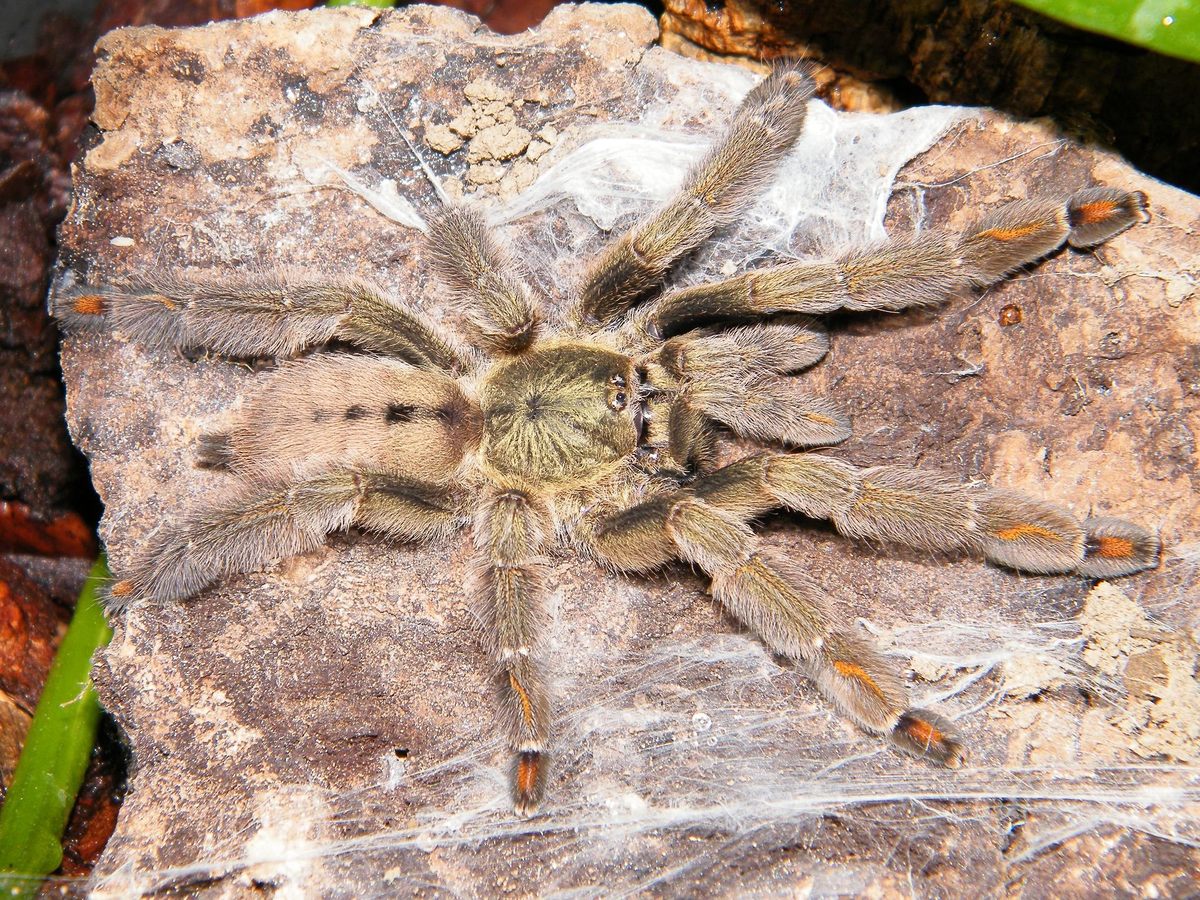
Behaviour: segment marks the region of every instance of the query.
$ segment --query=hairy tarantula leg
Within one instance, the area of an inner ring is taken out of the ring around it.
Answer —
[[[747,377],[761,379],[799,372],[816,364],[829,352],[829,340],[826,332],[811,323],[787,323],[762,323],[728,329],[714,334],[688,334],[668,340],[653,357],[675,380],[733,370],[746,373]]]
[[[250,276],[178,276],[147,278],[118,285],[98,287],[78,286],[55,297],[52,311],[68,330],[119,330],[148,345],[182,349],[207,349],[235,358],[292,356],[307,348],[338,338],[372,351],[397,357],[421,367],[460,371],[469,368],[472,360],[432,323],[363,278],[317,279],[276,274],[261,274]]]
[[[907,709],[907,689],[895,668],[867,642],[855,638],[838,622],[823,600],[822,590],[790,561],[762,548],[738,512],[721,509],[683,491],[623,510],[594,525],[591,543],[599,557],[619,569],[641,571],[679,557],[700,567],[712,577],[712,593],[740,620],[752,628],[771,649],[800,662],[819,689],[860,726],[872,732],[888,734],[901,749],[953,766],[961,759],[961,748],[955,731],[941,718],[921,710]]]
[[[805,103],[815,91],[811,80],[796,68],[783,68],[771,74],[743,99],[726,133],[687,175],[678,194],[651,218],[637,225],[613,246],[593,265],[582,287],[578,313],[584,322],[607,323],[621,315],[659,282],[674,263],[706,241],[718,229],[731,223],[769,180],[775,166],[799,136],[805,117]]]
[[[245,402],[238,421],[227,433],[204,435],[197,462],[243,473],[270,473],[285,469],[298,473],[370,465],[423,482],[449,483],[467,455],[478,445],[482,426],[480,413],[453,378],[441,371],[417,368],[404,362],[355,354],[325,353],[281,365]]]
[[[674,291],[640,312],[630,327],[657,341],[710,321],[748,319],[784,312],[819,314],[841,309],[894,311],[913,306],[935,303],[974,287],[986,286],[1064,246],[1089,247],[1107,240],[1139,222],[1149,221],[1146,195],[1112,188],[1093,188],[1077,192],[1063,201],[1018,201],[1003,205],[957,236],[930,234],[877,247],[851,251],[833,262],[789,264],[766,268],[724,281]]]
[[[680,394],[687,403],[707,416],[726,425],[738,435],[763,441],[778,441],[794,447],[830,446],[846,440],[852,434],[850,420],[833,402],[806,391],[796,379],[781,378],[756,381],[737,378],[739,373],[731,372],[723,377],[715,374],[705,378],[688,379]]]
[[[679,397],[660,398],[652,396],[643,400],[643,436],[639,451],[639,460],[653,473],[681,478],[711,468],[715,456],[717,435],[710,418],[695,410]]]
[[[746,519],[780,506],[832,521],[840,532],[850,537],[885,540],[934,551],[964,550],[981,554],[991,562],[1023,571],[1048,574],[1076,572],[1088,577],[1116,577],[1156,566],[1161,548],[1158,537],[1138,526],[1118,519],[1095,519],[1082,524],[1060,506],[1012,491],[973,487],[935,474],[890,466],[860,469],[841,461],[816,454],[762,455],[736,462],[698,480],[687,489],[708,503]]]
[[[447,206],[428,219],[428,241],[436,271],[461,300],[464,311],[476,330],[479,341],[486,349],[496,353],[516,354],[528,348],[534,340],[541,317],[537,299],[509,252],[490,231],[481,212],[471,207]]]
[[[448,489],[415,482],[383,470],[360,469],[336,472],[277,487],[254,486],[232,500],[195,510],[152,535],[145,551],[134,560],[124,579],[115,583],[110,594],[118,605],[142,599],[172,601],[192,596],[225,576],[252,571],[268,564],[314,549],[331,533],[356,525],[402,540],[425,540],[451,529],[459,513],[455,497]]]
[[[1109,578],[1132,574],[1157,565],[1162,549],[1158,536],[1130,522],[1111,518],[1088,519],[1082,524],[1061,507],[1011,491],[992,489],[979,501],[978,511],[982,534],[982,552],[989,561],[1020,570],[1041,573],[1077,572],[1089,578]]]
[[[1154,564],[1159,558],[1161,551],[1161,542],[1158,536],[1134,524],[1115,518],[1089,518],[1084,521],[1085,539],[1084,560],[1078,567],[1079,574],[1089,578],[1105,579],[1132,574]]]
[[[496,679],[505,731],[516,761],[512,787],[515,811],[522,816],[532,815],[543,798],[548,772],[548,744],[550,732],[550,700],[542,666],[536,655],[545,616],[541,601],[543,568],[538,556],[549,534],[550,520],[548,509],[521,491],[503,491],[486,498],[475,520],[474,536],[477,558],[473,592],[486,643],[497,667]]]
[[[701,414],[729,426],[737,434],[755,439],[780,441],[793,446],[827,446],[844,440],[852,434],[849,419],[832,403],[804,391],[797,380],[779,377],[783,373],[800,369],[817,362],[827,351],[828,341],[824,333],[794,324],[754,325],[714,335],[696,336],[690,335],[668,341],[652,359],[651,381],[672,384],[682,402]]]

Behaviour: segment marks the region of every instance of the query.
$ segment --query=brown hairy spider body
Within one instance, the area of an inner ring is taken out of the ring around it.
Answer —
[[[472,590],[495,672],[501,720],[515,763],[513,794],[518,813],[534,812],[545,791],[552,731],[552,706],[542,647],[542,576],[549,550],[568,546],[617,571],[644,572],[681,560],[710,577],[712,594],[774,651],[797,662],[850,719],[907,751],[953,767],[963,755],[954,727],[935,712],[910,708],[903,674],[840,618],[800,561],[760,544],[752,526],[758,517],[780,508],[831,521],[843,535],[939,552],[972,553],[1019,571],[1112,577],[1154,566],[1160,552],[1156,535],[1120,519],[1078,519],[1056,504],[923,471],[890,466],[863,468],[801,448],[827,447],[851,436],[846,415],[792,377],[823,359],[829,340],[807,317],[837,310],[901,310],[990,284],[1067,244],[1087,248],[1146,218],[1144,195],[1107,188],[1082,189],[1067,198],[1009,203],[958,235],[930,235],[850,252],[828,262],[780,264],[712,284],[656,294],[665,275],[683,258],[739,217],[800,133],[812,83],[798,70],[783,68],[746,96],[726,133],[661,211],[636,225],[591,266],[566,324],[548,325],[546,305],[472,206],[445,207],[428,221],[428,244],[439,277],[458,295],[480,352],[465,349],[416,310],[365,281],[291,277],[167,279],[65,292],[55,308],[68,327],[120,329],[147,343],[245,357],[288,357],[337,339],[364,352],[320,352],[279,365],[228,432],[204,436],[197,459],[241,476],[240,493],[166,523],[112,589],[117,601],[183,599],[220,580],[315,548],[332,532],[354,527],[404,541],[427,541],[470,524],[475,550]],[[716,445],[722,430],[771,446],[721,465]]]

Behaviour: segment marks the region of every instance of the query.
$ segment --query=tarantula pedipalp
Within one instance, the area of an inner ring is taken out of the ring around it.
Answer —
[[[54,309],[68,327],[117,328],[147,343],[240,356],[291,356],[338,339],[367,353],[323,352],[284,364],[251,399],[236,427],[202,440],[200,462],[240,474],[241,494],[166,523],[112,589],[117,601],[181,599],[222,579],[312,549],[333,532],[355,526],[401,540],[428,540],[471,521],[476,555],[473,590],[494,666],[506,736],[515,758],[514,801],[521,813],[533,812],[545,791],[553,716],[541,646],[543,554],[554,545],[572,546],[616,570],[643,572],[681,559],[711,577],[713,594],[773,650],[801,663],[821,690],[858,724],[915,754],[954,766],[963,752],[952,726],[936,713],[909,707],[901,674],[838,616],[799,562],[760,545],[751,524],[777,507],[829,520],[847,537],[892,541],[932,551],[973,552],[1013,569],[1110,577],[1153,566],[1159,551],[1157,537],[1121,519],[1078,520],[1056,504],[899,467],[863,468],[797,448],[829,446],[850,437],[849,421],[833,404],[805,392],[795,374],[821,360],[829,344],[821,331],[795,318],[838,310],[899,310],[989,284],[1063,246],[1096,245],[1145,218],[1145,196],[1107,188],[1083,189],[1063,199],[1003,205],[958,236],[933,235],[847,253],[829,262],[780,264],[709,285],[653,295],[670,269],[742,212],[799,135],[812,85],[801,72],[784,68],[747,95],[727,130],[661,211],[635,226],[592,266],[573,306],[573,322],[551,327],[540,298],[472,206],[445,207],[428,222],[428,240],[438,274],[459,296],[484,358],[463,349],[419,313],[366,281],[275,278],[148,279],[139,284],[75,289],[57,297]],[[719,467],[714,446],[719,429],[775,446]]]

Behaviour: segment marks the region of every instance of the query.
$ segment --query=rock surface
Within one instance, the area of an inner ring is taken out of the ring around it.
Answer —
[[[994,106],[1018,117],[1051,117],[1077,135],[1115,147],[1142,169],[1194,192],[1200,188],[1195,162],[1200,145],[1200,105],[1191,101],[1200,85],[1200,65],[1072,27],[1007,0],[845,0],[841,2],[753,0],[664,0],[663,45],[687,51],[764,60],[795,56],[814,58],[838,70],[837,83],[847,91],[846,102],[862,104],[889,84],[915,102],[914,93],[930,102]],[[1149,14],[1147,24],[1165,29],[1172,16]],[[856,85],[848,73],[864,80]]]
[[[987,113],[947,117],[949,134],[900,173],[886,210],[890,233],[963,225],[980,206],[1094,182],[1147,190],[1155,219],[1092,253],[1064,253],[999,287],[928,312],[834,319],[831,357],[805,377],[852,412],[857,435],[836,452],[859,463],[900,462],[941,468],[1159,527],[1174,555],[1160,569],[1108,586],[1097,600],[1081,580],[1022,577],[978,564],[853,544],[790,516],[767,521],[768,540],[792,552],[884,646],[914,662],[914,694],[958,719],[971,748],[970,764],[951,774],[896,754],[847,724],[708,599],[700,579],[681,567],[647,579],[616,579],[576,559],[557,560],[549,586],[559,725],[555,768],[544,813],[525,822],[510,814],[485,665],[464,596],[465,537],[434,547],[390,546],[360,534],[175,606],[139,606],[122,618],[95,678],[135,757],[131,791],[94,883],[100,898],[183,890],[198,896],[733,896],[1087,896],[1102,882],[1117,896],[1184,896],[1197,865],[1199,771],[1183,760],[1200,736],[1189,722],[1154,716],[1155,691],[1185,690],[1197,624],[1197,434],[1199,201],[1033,126]],[[606,122],[703,134],[726,116],[750,77],[675,57],[651,45],[658,32],[645,10],[628,6],[564,6],[534,33],[498,38],[461,13],[433,7],[284,14],[190,30],[132,29],[105,37],[96,78],[98,132],[78,167],[73,207],[60,235],[71,278],[102,282],[148,269],[295,266],[372,276],[454,323],[416,232],[385,219],[329,172],[331,163],[384,198],[396,194],[427,210],[436,202],[402,137],[410,137],[450,193],[475,192],[502,219]],[[102,531],[116,572],[161,521],[224,488],[223,477],[191,466],[196,437],[230,419],[258,376],[244,365],[148,350],[115,335],[73,337],[63,346],[70,421],[108,508]],[[560,301],[607,239],[576,200],[538,207],[505,229],[542,286]],[[537,135],[512,157],[470,158],[462,115]],[[753,235],[729,234],[696,260],[689,279],[760,261]],[[1119,658],[1111,672],[1084,659],[1102,650]],[[1136,687],[1125,684],[1121,656],[1138,659]],[[806,235],[784,249],[806,253],[822,238]]]

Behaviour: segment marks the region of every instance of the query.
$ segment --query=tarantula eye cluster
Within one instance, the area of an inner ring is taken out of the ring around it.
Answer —
[[[989,285],[1060,248],[1093,246],[1148,218],[1146,196],[1103,186],[1002,206],[957,234],[936,234],[848,251],[824,262],[785,262],[705,285],[663,292],[664,277],[719,230],[736,224],[800,134],[813,86],[801,69],[781,67],[746,96],[725,131],[665,205],[621,236],[591,266],[574,298],[570,322],[552,325],[548,305],[473,205],[446,206],[428,219],[427,241],[435,272],[464,308],[474,354],[409,304],[364,280],[291,277],[153,277],[134,283],[79,288],[57,296],[54,310],[68,329],[119,329],[148,344],[245,357],[287,357],[248,400],[236,426],[201,439],[200,461],[240,478],[239,492],[169,520],[126,569],[111,593],[120,602],[177,600],[197,594],[221,579],[311,550],[332,533],[355,527],[400,541],[428,541],[469,527],[475,559],[471,590],[495,672],[497,709],[514,763],[512,791],[518,813],[533,813],[545,793],[554,726],[545,646],[544,576],[548,549],[570,547],[617,571],[644,572],[682,560],[710,578],[712,594],[777,653],[800,663],[820,690],[854,722],[908,752],[953,767],[963,758],[960,737],[942,715],[910,706],[903,672],[844,621],[800,563],[763,544],[753,529],[758,518],[779,508],[830,521],[842,535],[938,552],[971,553],[1020,571],[1114,577],[1156,565],[1160,547],[1155,534],[1121,519],[1082,520],[1044,500],[894,465],[862,468],[814,451],[849,438],[850,420],[833,403],[808,391],[797,374],[821,361],[830,344],[811,317],[836,311],[902,310]],[[761,448],[721,465],[714,447],[724,432]],[[306,351],[335,343],[360,350]]]
[[[628,394],[626,390],[627,384],[626,379],[620,375],[614,375],[611,380],[611,384],[617,389],[612,395],[610,402],[610,406],[617,412],[624,410],[628,402]]]

